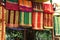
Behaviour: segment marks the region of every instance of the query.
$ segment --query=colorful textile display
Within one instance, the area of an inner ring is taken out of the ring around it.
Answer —
[[[38,30],[44,29],[43,28],[43,13],[41,12],[33,12],[32,15],[32,28]]]
[[[6,28],[5,21],[5,16],[6,12],[3,6],[0,6],[0,40],[5,40],[5,26]]]
[[[43,25],[44,23],[44,28],[53,28],[53,14],[51,13],[44,13],[43,16],[43,23],[44,21]]]
[[[33,7],[32,18],[32,28],[38,30],[43,29],[43,12],[42,3],[39,3],[33,2]]]
[[[18,22],[19,18],[19,11],[7,10],[6,17],[7,27],[11,27],[10,28],[14,27],[18,27],[18,24],[19,20]]]
[[[18,10],[18,0],[6,0],[6,9],[11,10]]]
[[[26,27],[32,26],[32,13],[30,12],[24,12],[20,11],[20,16],[19,21],[20,19],[20,25],[23,26],[28,26]]]
[[[20,11],[31,12],[32,10],[32,2],[31,1],[23,0],[19,0],[19,7]]]
[[[54,32],[56,36],[60,36],[60,15],[54,15],[54,31],[56,32]]]

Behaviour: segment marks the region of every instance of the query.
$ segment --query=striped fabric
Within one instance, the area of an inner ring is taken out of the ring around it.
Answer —
[[[19,15],[19,11],[7,10],[6,17],[7,26],[11,28],[12,27],[18,27],[18,23]]]
[[[0,40],[5,40],[5,26],[6,28],[5,21],[5,15],[6,11],[5,11],[4,7],[0,6]]]
[[[39,30],[43,29],[43,15],[42,10],[43,12],[42,3],[39,3],[33,2],[33,7],[32,18],[32,28],[38,30]],[[40,11],[41,11],[41,12],[40,13]]]
[[[33,12],[32,15],[32,28],[38,30],[44,29],[43,28],[43,13],[41,12]]]
[[[18,10],[18,0],[6,0],[6,9],[11,10]]]
[[[32,11],[32,2],[31,1],[23,0],[19,0],[19,8],[21,11],[30,12]]]
[[[60,36],[60,15],[55,15],[54,18],[54,28],[55,34],[56,36]]]
[[[43,20],[44,24],[44,28],[53,28],[53,14],[51,13],[44,13],[43,19],[45,20]]]
[[[20,10],[20,25],[23,26],[28,26],[26,27],[31,26],[32,26],[32,13],[30,12],[21,12]]]

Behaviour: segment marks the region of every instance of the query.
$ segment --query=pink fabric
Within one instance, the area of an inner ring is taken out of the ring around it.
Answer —
[[[11,10],[18,10],[18,4],[14,4],[12,3],[6,2],[6,9]]]

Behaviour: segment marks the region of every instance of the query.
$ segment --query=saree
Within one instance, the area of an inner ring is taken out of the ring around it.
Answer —
[[[20,20],[19,18],[20,23],[19,24],[24,27],[26,26],[27,27],[31,27],[32,25],[32,13],[30,12],[24,12],[20,11]]]
[[[18,26],[18,21],[19,23],[18,19],[19,21],[19,11],[9,10],[7,10],[6,16],[6,20],[7,24],[6,22],[7,27],[13,28],[17,28]]]
[[[31,12],[32,10],[32,2],[31,1],[23,0],[19,0],[19,10],[22,11],[27,12]]]
[[[6,9],[11,10],[18,10],[18,0],[6,0]]]

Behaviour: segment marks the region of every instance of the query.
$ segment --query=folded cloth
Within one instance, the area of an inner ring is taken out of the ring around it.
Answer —
[[[53,14],[51,13],[45,13],[42,15],[44,15],[43,17],[44,21],[43,19],[44,24],[43,22],[44,25],[44,28],[47,28],[52,29],[53,27]]]
[[[14,27],[18,27],[18,23],[19,15],[19,11],[9,10],[7,10],[6,17],[6,23],[7,27],[13,28]]]
[[[32,15],[32,29],[39,30],[43,30],[43,13],[41,12],[33,12]]]
[[[31,12],[32,10],[32,2],[31,1],[23,0],[19,0],[19,10],[22,11],[27,12]]]
[[[7,0],[6,3],[6,9],[11,10],[18,10],[18,0]]]
[[[31,27],[32,25],[32,12],[24,12],[20,11],[20,18],[19,22],[20,20],[20,25],[23,26]]]

